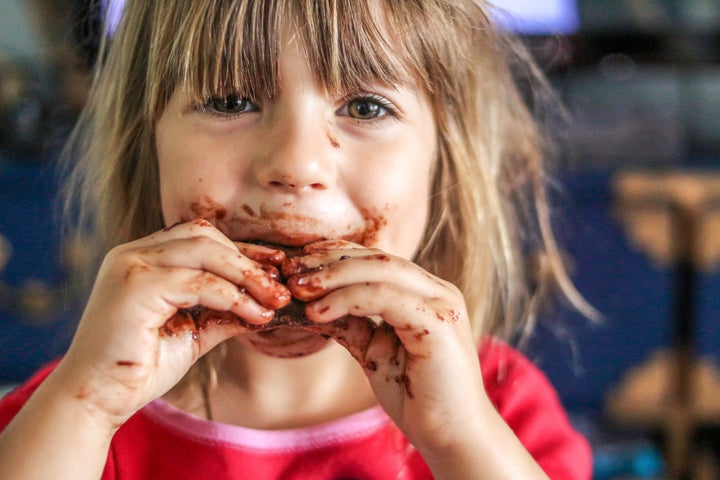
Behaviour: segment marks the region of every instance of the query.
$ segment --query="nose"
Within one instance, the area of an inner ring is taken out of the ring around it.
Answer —
[[[313,120],[310,115],[282,114],[269,131],[266,145],[261,147],[263,153],[259,157],[256,166],[256,179],[262,186],[280,191],[282,190],[295,193],[306,191],[326,190],[333,185],[336,177],[337,142],[333,136],[330,123],[319,115]]]

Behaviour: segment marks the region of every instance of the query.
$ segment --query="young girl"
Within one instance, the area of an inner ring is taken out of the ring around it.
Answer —
[[[562,279],[542,197],[539,136],[513,83],[500,38],[491,25],[484,1],[345,0],[341,1],[131,0],[105,53],[75,142],[77,162],[70,191],[80,199],[80,224],[92,227],[104,258],[68,354],[5,399],[0,407],[0,478],[137,479],[229,478],[336,479],[452,479],[589,478],[590,456],[586,442],[572,430],[549,383],[525,358],[496,338],[515,334],[527,324],[524,254],[532,248],[532,225],[537,225],[557,277]]]

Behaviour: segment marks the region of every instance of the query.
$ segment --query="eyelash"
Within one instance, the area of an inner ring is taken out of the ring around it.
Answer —
[[[356,93],[345,96],[342,100],[342,105],[337,111],[339,112],[344,110],[343,115],[352,121],[364,125],[375,124],[389,120],[399,118],[399,112],[396,106],[390,101],[384,97],[376,94],[359,94]],[[245,114],[259,110],[258,102],[253,101],[251,98],[235,94],[230,94],[223,96],[212,96],[192,106],[193,111],[209,115],[213,117],[225,120],[231,120]],[[364,102],[372,102],[379,106],[383,111],[376,117],[367,119],[363,119],[352,117],[347,110],[352,102]],[[251,103],[254,109],[233,113],[228,113],[220,111],[213,107],[213,102],[227,99],[232,96],[236,96],[239,100]]]
[[[376,94],[364,93],[362,94],[352,94],[345,97],[342,99],[343,104],[338,111],[347,110],[352,102],[371,102],[381,107],[385,111],[377,117],[369,119],[360,119],[350,116],[348,112],[345,112],[344,115],[351,120],[360,124],[367,125],[371,123],[376,123],[398,118],[399,114],[397,107],[390,101],[386,98]]]
[[[228,94],[224,95],[212,96],[193,105],[192,110],[200,113],[207,114],[215,118],[226,120],[231,120],[245,114],[259,110],[259,107],[255,101],[248,97],[236,94]],[[239,100],[248,102],[252,104],[254,108],[252,110],[233,113],[227,113],[218,110],[212,106],[213,102],[229,98],[232,96],[237,97]]]

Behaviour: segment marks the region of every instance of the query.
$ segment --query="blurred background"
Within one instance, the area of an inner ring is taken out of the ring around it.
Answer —
[[[520,35],[550,80],[567,111],[566,118],[547,118],[548,129],[558,144],[558,157],[553,176],[552,204],[555,227],[578,289],[604,318],[592,323],[563,302],[550,302],[537,330],[523,349],[548,375],[577,426],[587,435],[593,446],[596,479],[720,479],[720,0],[496,0],[495,18],[503,27]],[[100,5],[84,0],[0,0],[0,385],[15,385],[66,349],[79,310],[67,285],[67,274],[84,261],[82,243],[61,240],[56,201],[58,155],[86,96],[98,35]]]

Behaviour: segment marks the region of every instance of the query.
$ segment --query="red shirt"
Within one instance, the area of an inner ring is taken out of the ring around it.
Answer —
[[[103,479],[144,480],[212,478],[231,479],[281,479],[285,480],[316,479],[330,480],[351,479],[432,479],[431,475],[422,458],[382,410],[378,407],[330,422],[302,429],[261,431],[204,420],[185,413],[159,399],[139,411],[120,428],[112,440]],[[487,392],[499,412],[528,450],[552,479],[582,480],[591,478],[591,454],[587,442],[571,427],[555,392],[544,375],[517,351],[501,342],[484,341],[480,353],[483,377]],[[40,371],[24,385],[0,401],[0,430],[5,427],[54,366],[50,365]]]

